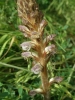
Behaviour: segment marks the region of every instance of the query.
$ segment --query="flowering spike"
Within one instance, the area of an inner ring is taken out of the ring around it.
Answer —
[[[42,20],[43,16],[41,12],[40,10],[39,12],[39,8],[36,2],[34,1],[36,0],[18,0],[17,4],[18,6],[18,14],[20,18],[21,18],[24,25],[29,26],[29,29],[33,28],[31,29],[35,28],[37,31],[37,29],[39,25]]]
[[[36,89],[29,92],[30,95],[33,96],[37,93],[43,93],[43,94],[45,98],[45,100],[50,100],[49,91],[48,92],[50,84],[54,82],[58,82],[59,83],[62,79],[60,77],[56,77],[49,80],[51,81],[48,81],[47,67],[47,63],[49,60],[50,54],[54,54],[55,52],[55,45],[51,44],[52,45],[48,46],[49,42],[50,42],[54,39],[55,35],[50,35],[48,36],[44,39],[43,33],[44,35],[44,29],[47,23],[43,18],[43,16],[41,12],[40,13],[39,8],[35,1],[36,0],[17,0],[18,10],[19,17],[21,18],[22,22],[23,25],[20,25],[19,28],[23,33],[25,37],[29,38],[30,40],[29,42],[25,42],[21,44],[22,49],[28,52],[24,52],[23,51],[22,56],[26,59],[30,57],[33,59],[33,63],[34,63],[32,68],[31,69],[32,72],[36,74],[40,73],[42,86],[42,89]],[[30,51],[31,49],[32,51],[32,52]]]

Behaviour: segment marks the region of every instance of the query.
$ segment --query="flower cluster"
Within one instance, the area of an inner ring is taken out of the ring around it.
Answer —
[[[47,85],[48,83],[48,85],[53,82],[55,82],[55,79],[57,82],[58,78],[54,78],[54,80],[50,81],[52,80],[48,81],[48,77],[46,82],[43,81],[47,78],[45,77],[44,79],[45,74],[44,76],[43,73],[46,74],[48,74],[44,71],[47,69],[46,66],[51,55],[55,53],[55,45],[50,43],[52,42],[50,41],[53,41],[55,37],[55,35],[53,34],[50,35],[45,38],[44,37],[44,29],[47,24],[46,20],[43,19],[43,15],[39,9],[39,8],[36,2],[34,1],[36,0],[19,0],[17,1],[18,9],[18,14],[22,21],[22,25],[19,26],[20,31],[22,31],[25,37],[30,39],[28,40],[30,41],[24,42],[22,43],[21,46],[24,52],[23,51],[22,56],[26,59],[30,57],[33,59],[33,62],[31,70],[34,74],[37,74],[42,73],[41,76],[42,74],[42,79],[41,79],[43,83],[42,82],[42,87],[43,89],[44,90],[38,89],[37,89],[29,93],[35,94],[36,90],[37,92],[40,91],[41,91],[41,93],[45,91],[46,90],[48,89],[43,88],[44,86],[45,88],[45,84]]]
[[[22,56],[25,58],[32,57],[34,59],[35,63],[34,67],[31,69],[34,73],[38,73],[38,71],[42,71],[41,70],[44,65],[44,61],[47,62],[49,57],[50,53],[54,53],[55,51],[55,46],[54,44],[48,45],[50,41],[52,41],[54,39],[55,35],[52,35],[54,34],[47,36],[44,40],[43,37],[44,33],[44,29],[47,23],[43,18],[43,16],[41,12],[39,10],[38,6],[35,1],[36,0],[18,0],[17,5],[18,3],[18,11],[19,15],[22,20],[22,25],[19,26],[20,31],[22,31],[25,37],[29,38],[30,40],[31,41],[23,42],[21,45],[22,48],[24,52],[23,51]]]

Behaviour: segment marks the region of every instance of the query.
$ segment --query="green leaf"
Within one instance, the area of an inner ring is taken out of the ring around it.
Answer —
[[[1,57],[6,47],[6,46],[10,39],[6,40],[8,41],[5,41],[3,45],[0,49],[0,57]]]
[[[1,62],[0,61],[0,65],[3,65],[3,67],[8,67],[6,68],[10,67],[8,68],[13,68],[21,70],[24,70],[29,71],[25,69],[24,68],[12,65]]]
[[[19,86],[18,89],[19,96],[22,96],[23,90],[22,86]]]
[[[3,83],[0,82],[0,87],[3,86]]]
[[[68,25],[65,25],[62,29],[62,30],[66,30],[68,27]]]
[[[6,33],[5,35],[3,35],[0,39],[0,45],[3,43],[8,36]]]

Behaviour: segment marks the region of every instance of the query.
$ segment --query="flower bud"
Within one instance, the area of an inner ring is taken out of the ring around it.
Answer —
[[[51,41],[54,40],[54,39],[56,35],[54,34],[50,34],[52,35],[47,36],[47,41]]]
[[[42,20],[42,22],[40,24],[40,29],[46,26],[47,25],[47,21],[46,20]]]
[[[46,45],[49,44],[50,41],[54,40],[54,39],[56,35],[54,34],[52,34],[48,36],[44,39],[44,42]]]

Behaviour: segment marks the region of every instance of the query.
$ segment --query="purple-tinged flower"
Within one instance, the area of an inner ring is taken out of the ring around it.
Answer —
[[[55,77],[55,82],[59,83],[64,79],[62,77]]]
[[[54,39],[56,35],[54,34],[52,34],[48,36],[44,39],[44,43],[47,44],[49,44],[50,41],[54,40]]]
[[[34,96],[38,93],[41,93],[42,95],[43,91],[41,88],[37,88],[39,89],[36,89],[29,91],[29,95],[33,97]]]
[[[30,90],[32,91],[29,91],[29,95],[33,97],[38,93],[34,90]]]
[[[42,22],[40,24],[40,29],[47,25],[47,21],[46,20],[42,20]]]
[[[39,33],[35,31],[32,31],[31,34],[31,38],[35,39],[34,38],[36,39],[39,38]]]
[[[28,57],[32,57],[32,56],[31,52],[24,52],[21,54],[23,58],[24,57],[26,60]]]
[[[23,25],[19,25],[20,32],[21,31],[22,31],[25,37],[29,37],[30,38],[29,36],[31,36],[30,31],[27,27]]]
[[[19,25],[19,27],[20,31],[25,32],[30,30],[25,26],[23,25]]]
[[[29,41],[28,42],[24,42],[21,44],[22,50],[29,51],[31,48],[32,47],[35,45],[31,43],[33,42]]]
[[[55,45],[53,44],[51,45],[46,47],[45,50],[46,54],[52,53],[55,52]]]
[[[42,67],[40,63],[38,63],[34,65],[31,70],[34,74],[38,74],[42,69]]]
[[[21,54],[23,58],[24,57],[26,59],[30,57],[32,58],[36,58],[37,56],[38,55],[32,52],[24,52]]]
[[[50,85],[56,82],[57,83],[59,83],[64,79],[61,77],[56,76],[56,77],[50,79],[49,82]]]
[[[54,39],[56,35],[54,34],[50,34],[52,35],[47,36],[47,41],[51,41],[54,40]]]

